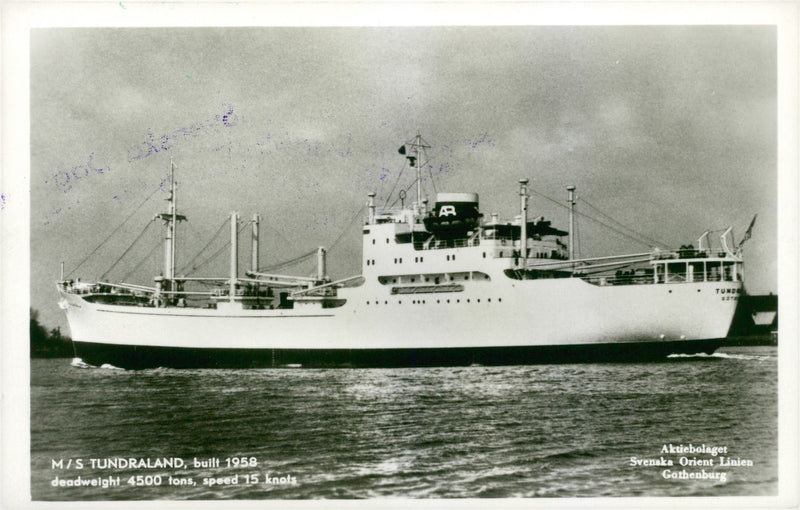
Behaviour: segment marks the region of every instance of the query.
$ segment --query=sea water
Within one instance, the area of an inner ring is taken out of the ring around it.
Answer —
[[[112,367],[94,368],[69,359],[31,360],[31,488],[33,500],[206,499],[564,497],[776,495],[777,486],[777,350],[773,347],[726,348],[711,356],[676,356],[659,363],[594,364],[400,369],[354,369],[120,370]]]

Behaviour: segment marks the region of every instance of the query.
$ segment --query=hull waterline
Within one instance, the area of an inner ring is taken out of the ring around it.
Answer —
[[[211,349],[141,346],[127,346],[108,344],[75,342],[76,353],[84,362],[97,366],[108,364],[125,369],[175,368],[304,368],[352,367],[383,368],[486,365],[487,366],[600,362],[666,361],[670,354],[712,353],[724,343],[724,339],[667,342],[614,343],[562,346],[533,346],[499,347],[388,349]]]

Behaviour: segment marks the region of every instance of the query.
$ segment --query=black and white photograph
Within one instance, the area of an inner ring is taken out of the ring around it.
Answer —
[[[9,8],[3,28],[22,64],[4,57],[3,274],[4,423],[3,496],[11,509],[73,502],[250,502],[370,500],[377,507],[392,500],[466,502],[590,505],[603,497],[640,507],[656,498],[674,498],[675,506],[698,507],[722,501],[766,507],[797,506],[797,158],[796,5],[749,6],[632,4],[643,12],[621,13],[618,5],[506,4],[369,3],[205,5],[122,2],[28,6],[25,28],[5,29],[24,14]],[[10,65],[28,77],[11,86]]]

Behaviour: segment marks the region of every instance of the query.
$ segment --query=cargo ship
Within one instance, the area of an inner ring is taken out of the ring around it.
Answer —
[[[711,249],[708,231],[698,238],[696,247],[584,258],[574,256],[575,187],[567,186],[568,230],[560,230],[542,218],[528,218],[529,184],[524,178],[518,184],[519,216],[508,220],[482,214],[477,192],[439,192],[431,205],[424,195],[421,168],[425,167],[429,146],[419,134],[400,148],[404,167],[416,170],[416,201],[396,208],[379,208],[371,192],[363,211],[361,273],[338,281],[327,276],[325,247],[316,249],[316,273],[303,277],[259,271],[259,215],[252,216],[251,268],[241,272],[238,262],[239,232],[247,225],[235,212],[230,215],[230,272],[225,276],[199,277],[175,274],[178,226],[185,218],[178,213],[174,164],[170,166],[170,193],[167,212],[156,215],[163,225],[164,271],[149,285],[107,281],[83,282],[63,278],[58,281],[59,305],[66,313],[76,353],[85,363],[135,369],[159,367],[386,367],[519,364],[659,360],[673,353],[711,353],[724,342],[743,288],[742,247],[753,225],[737,247],[729,240],[730,227],[720,237],[719,248]]]

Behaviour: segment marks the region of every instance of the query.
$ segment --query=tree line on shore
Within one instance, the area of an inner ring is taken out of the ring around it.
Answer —
[[[59,326],[48,331],[39,321],[39,314],[37,310],[30,309],[30,356],[33,358],[46,358],[73,357],[74,353],[70,337],[62,334]]]

